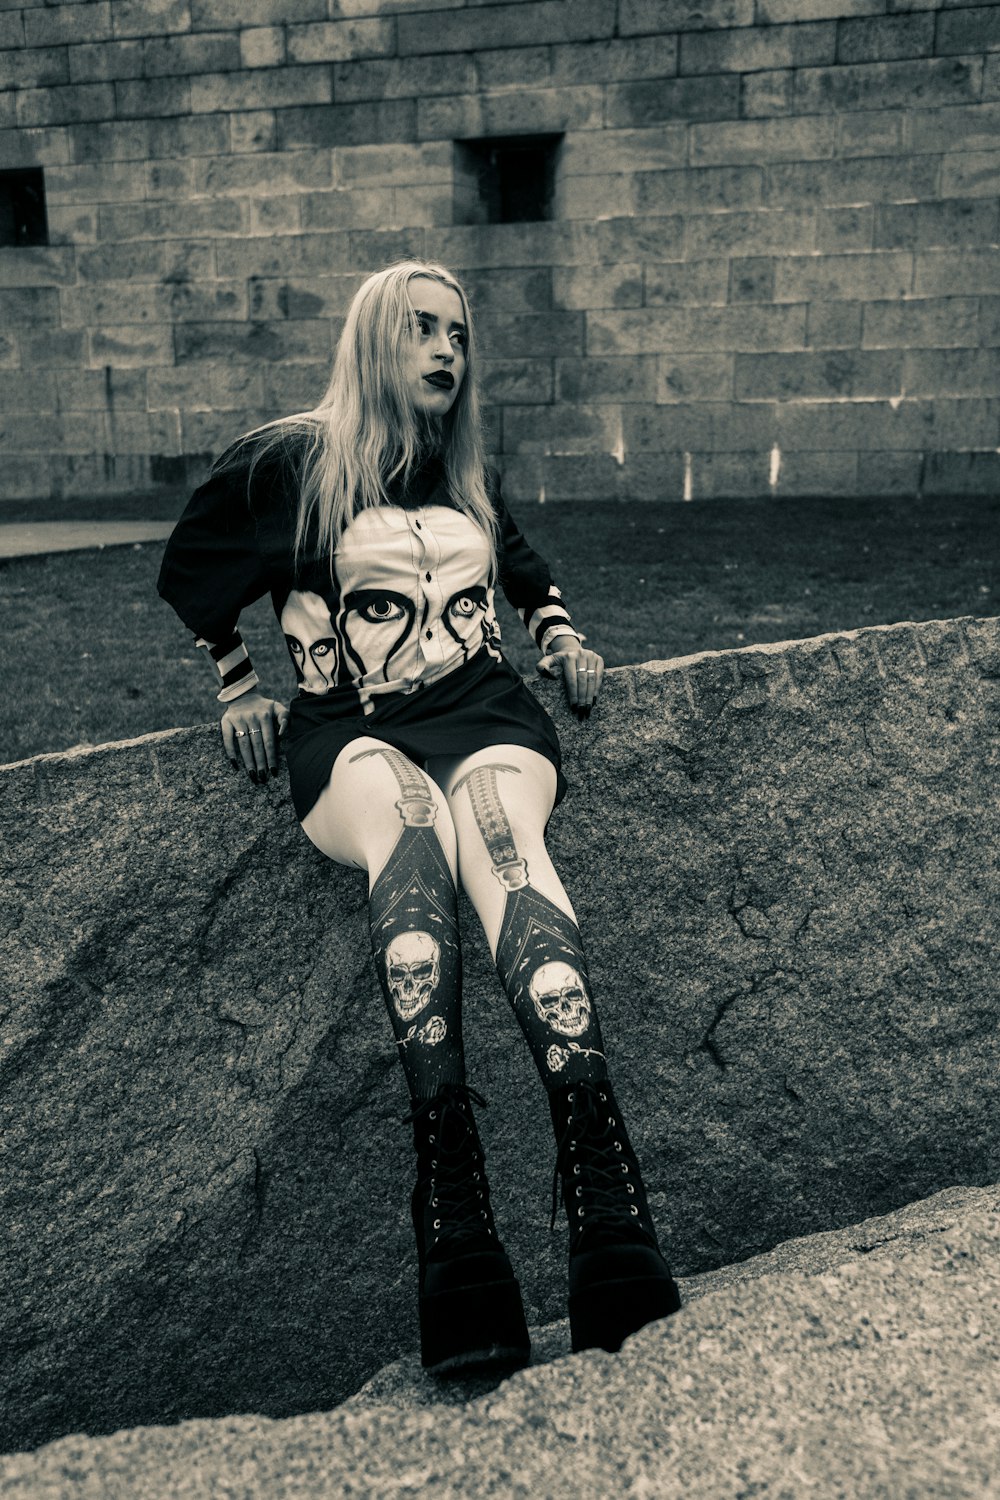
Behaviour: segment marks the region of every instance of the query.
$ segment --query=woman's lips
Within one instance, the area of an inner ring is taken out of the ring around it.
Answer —
[[[451,390],[454,386],[454,378],[450,372],[444,371],[436,371],[423,377],[428,383],[445,390]]]

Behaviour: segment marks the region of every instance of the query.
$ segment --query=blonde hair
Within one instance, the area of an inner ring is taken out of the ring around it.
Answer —
[[[485,484],[485,458],[477,380],[475,335],[467,297],[455,276],[440,264],[407,259],[368,276],[352,299],[338,343],[328,387],[315,408],[274,421],[245,435],[231,452],[253,443],[250,473],[265,453],[295,436],[306,439],[294,543],[297,562],[312,527],[329,557],[332,577],[334,551],[344,531],[359,511],[387,504],[387,487],[398,478],[404,483],[429,452],[436,431],[440,432],[441,456],[449,499],[484,530],[490,545],[490,581],[496,581],[499,527]],[[416,277],[430,278],[454,290],[461,300],[466,331],[466,372],[453,405],[434,430],[415,408],[407,389],[404,362],[406,343],[416,335],[407,284]]]

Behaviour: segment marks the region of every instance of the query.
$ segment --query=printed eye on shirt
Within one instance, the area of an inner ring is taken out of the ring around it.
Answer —
[[[280,622],[302,692],[321,694],[339,686],[355,688],[365,712],[372,712],[374,697],[387,692],[410,692],[449,673],[484,649],[500,660],[500,631],[494,608],[494,591],[488,584],[489,548],[483,532],[469,517],[447,506],[432,505],[414,510],[390,507],[361,511],[345,531],[334,555],[332,584],[326,563],[314,563],[302,581],[314,586],[291,589],[280,612]]]

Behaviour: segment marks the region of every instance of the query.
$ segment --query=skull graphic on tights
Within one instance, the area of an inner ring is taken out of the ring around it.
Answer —
[[[427,1005],[439,981],[440,973],[440,948],[438,942],[428,933],[421,931],[410,931],[399,934],[391,940],[386,950],[386,964],[388,984],[396,1011],[402,1020],[409,1021]]]
[[[578,1037],[588,1029],[591,1017],[591,1007],[583,981],[578,971],[562,961],[554,961],[543,964],[535,970],[529,982],[529,992],[540,1019],[555,1031],[565,1036]]]

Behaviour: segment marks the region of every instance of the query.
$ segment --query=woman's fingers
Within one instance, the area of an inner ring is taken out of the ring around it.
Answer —
[[[262,719],[260,723],[261,732],[257,745],[264,755],[265,763],[262,768],[265,778],[269,771],[272,776],[276,776],[278,765],[277,738],[273,716],[268,715],[266,719]]]
[[[279,760],[278,732],[288,720],[288,710],[276,703],[272,708],[238,711],[224,716],[221,727],[224,745],[231,762],[237,769],[241,765],[256,784],[264,784],[270,775],[277,775]],[[276,717],[274,709],[281,710]]]

